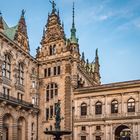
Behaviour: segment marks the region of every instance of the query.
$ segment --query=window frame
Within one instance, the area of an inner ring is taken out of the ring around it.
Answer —
[[[10,79],[11,79],[11,59],[9,54],[5,54],[4,57],[4,59],[2,67],[2,76],[7,78]]]
[[[80,115],[83,116],[87,116],[87,104],[86,103],[82,103],[80,107]]]
[[[21,61],[18,65],[18,82],[20,85],[24,85],[24,65]]]
[[[95,105],[95,114],[98,115],[102,115],[102,102],[101,101],[97,101]]]
[[[127,102],[127,111],[128,113],[135,112],[135,99],[133,98],[129,98]]]
[[[111,103],[111,113],[113,114],[114,113],[118,113],[118,111],[119,105],[117,100],[113,100]]]

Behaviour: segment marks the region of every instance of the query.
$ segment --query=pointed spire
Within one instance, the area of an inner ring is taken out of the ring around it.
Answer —
[[[27,32],[27,28],[25,19],[24,15],[25,17],[25,11],[24,8],[21,12],[21,15],[18,23],[16,32],[14,38],[15,42],[16,40],[19,46],[22,46],[23,49],[28,52],[30,51],[28,37]]]
[[[62,27],[64,30],[64,22],[62,20]]]
[[[78,43],[78,39],[76,37],[76,33],[75,22],[74,18],[75,20],[75,10],[74,3],[73,1],[73,5],[72,16],[72,22],[71,35],[71,40],[70,38],[71,42],[72,43],[76,43],[77,44]]]
[[[98,50],[99,49],[96,49],[95,56],[95,64],[94,71],[98,73],[99,73],[99,67],[100,67],[99,63]]]
[[[3,20],[1,10],[0,13],[0,30],[3,30],[4,28],[3,24]]]
[[[72,28],[75,28],[75,21],[74,20],[75,16],[75,12],[74,1],[73,3],[73,8],[72,19],[73,19],[72,22]]]
[[[95,58],[98,59],[98,48],[96,49]]]
[[[25,14],[25,10],[24,9],[21,11],[21,15],[18,25],[18,31],[25,35],[27,38],[27,30],[26,26],[25,17],[24,18]]]
[[[43,38],[45,38],[45,28],[43,28]]]
[[[86,69],[88,72],[89,68],[89,61],[90,60],[86,59]]]
[[[52,13],[55,13],[56,11],[56,7],[55,9],[56,3],[53,1],[55,0],[50,1],[50,2],[52,5]]]

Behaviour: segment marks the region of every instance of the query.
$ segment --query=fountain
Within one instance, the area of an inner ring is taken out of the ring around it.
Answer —
[[[62,119],[60,116],[60,101],[59,99],[56,105],[56,109],[55,122],[55,130],[50,131],[46,129],[47,130],[43,132],[47,135],[51,135],[54,136],[54,140],[61,140],[62,138],[61,137],[65,135],[70,135],[71,133],[71,131],[64,130],[60,130],[60,123]]]

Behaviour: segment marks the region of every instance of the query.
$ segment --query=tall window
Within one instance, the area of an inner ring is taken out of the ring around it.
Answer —
[[[50,118],[54,117],[53,116],[53,106],[50,106]]]
[[[132,98],[128,100],[127,104],[127,108],[128,112],[135,112],[135,100]]]
[[[4,57],[3,70],[2,69],[3,76],[9,79],[11,78],[11,62],[10,57],[7,53]]]
[[[24,70],[23,63],[19,63],[18,68],[18,78],[19,84],[23,85],[24,81]]]
[[[111,113],[118,113],[118,101],[117,100],[113,100],[111,103]]]
[[[95,106],[95,114],[97,115],[102,114],[102,103],[99,101],[98,101]]]
[[[17,99],[20,101],[22,101],[23,97],[23,94],[18,92],[17,95]]]
[[[86,103],[82,103],[81,106],[81,116],[86,116],[87,114],[87,104]]]
[[[86,140],[86,136],[81,136],[81,140]]]
[[[50,55],[54,55],[56,52],[56,45],[51,46],[53,45],[51,45],[49,49],[50,53]]]
[[[50,119],[49,118],[49,108],[46,108],[46,120]]]
[[[32,103],[33,105],[37,105],[38,106],[39,105],[38,98],[39,97],[35,96],[33,97],[32,98]]]
[[[52,99],[53,99],[54,96],[58,95],[58,88],[56,83],[51,83],[49,84],[48,85],[46,91],[46,101],[49,101],[49,96],[51,100]]]
[[[10,89],[6,87],[3,87],[3,95],[7,98],[9,98],[10,93]]]
[[[96,136],[96,140],[101,140],[101,136]]]

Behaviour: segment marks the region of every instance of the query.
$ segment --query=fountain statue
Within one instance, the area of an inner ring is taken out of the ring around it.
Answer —
[[[71,133],[71,131],[64,130],[60,130],[60,125],[61,121],[63,118],[62,119],[60,114],[61,110],[60,105],[60,101],[59,99],[56,105],[55,112],[56,112],[55,119],[55,130],[47,131],[49,130],[44,131],[45,134],[54,136],[54,140],[61,140],[61,136],[66,135],[70,135]]]

